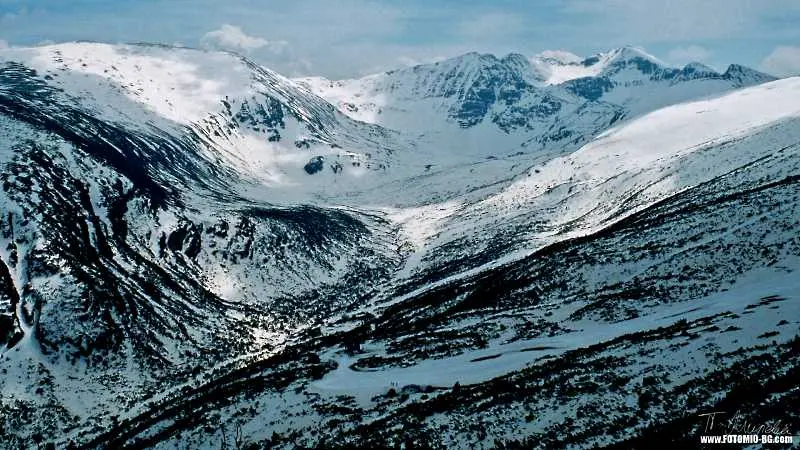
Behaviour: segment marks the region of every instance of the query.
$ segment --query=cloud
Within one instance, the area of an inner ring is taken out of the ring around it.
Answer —
[[[7,25],[11,23],[20,19],[24,19],[27,14],[26,10],[21,10],[18,12],[7,12],[0,15],[0,23]]]
[[[784,46],[779,46],[761,62],[760,69],[768,73],[778,76],[796,76],[800,75],[800,47]]]
[[[288,43],[284,41],[272,42],[260,37],[250,36],[243,32],[240,27],[228,24],[223,24],[220,28],[206,33],[201,39],[201,44],[206,47],[248,53],[252,51],[266,47],[270,47],[274,52],[278,53],[282,52]]]
[[[9,43],[5,40],[0,39],[0,50],[9,48],[10,47]]]
[[[701,62],[706,63],[711,56],[711,52],[707,49],[698,45],[688,45],[690,46],[676,47],[669,51],[667,58],[670,63],[680,66],[693,62]]]
[[[289,76],[305,75],[311,71],[311,64],[305,59],[298,56],[286,40],[268,40],[261,37],[247,35],[240,27],[229,24],[223,24],[220,28],[205,33],[200,40],[200,46],[207,49],[231,51],[247,57],[260,64]]]

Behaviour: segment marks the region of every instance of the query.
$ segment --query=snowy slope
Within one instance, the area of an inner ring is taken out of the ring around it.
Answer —
[[[155,399],[157,414],[142,412],[127,418],[114,433],[96,433],[85,427],[74,435],[95,445],[118,446],[149,438],[167,448],[176,445],[204,448],[241,428],[244,442],[282,446],[398,445],[469,448],[486,447],[487,439],[526,448],[535,441],[556,446],[568,431],[575,447],[623,443],[643,433],[656,433],[684,416],[744,402],[748,419],[788,411],[797,399],[793,381],[798,360],[797,273],[800,268],[799,216],[800,172],[800,79],[786,79],[706,100],[666,108],[606,132],[573,154],[533,168],[530,174],[482,201],[461,206],[445,204],[398,216],[413,231],[421,219],[427,227],[417,236],[430,253],[429,261],[416,261],[419,279],[403,285],[403,271],[374,298],[378,302],[333,318],[301,335],[282,356],[254,359],[219,380],[191,382],[181,394]],[[490,258],[491,263],[465,271],[459,270],[459,259],[472,253]],[[700,422],[678,426],[686,446],[696,441]],[[200,423],[179,435],[165,432],[189,416]],[[635,424],[612,419],[634,415],[643,419]],[[446,263],[428,270],[423,268],[435,257]],[[502,244],[518,253],[505,258]],[[496,245],[482,247],[481,234]],[[224,427],[205,427],[223,418]],[[219,416],[206,415],[206,407],[219,411]],[[679,129],[685,132],[662,134],[661,130]]]
[[[421,82],[393,85],[390,90],[403,98],[394,110],[402,125],[391,130],[352,119],[296,83],[233,55],[153,45],[114,46],[103,44],[77,43],[4,51],[0,58],[26,70],[6,71],[9,84],[30,85],[25,91],[9,92],[18,101],[36,105],[42,121],[65,116],[65,110],[144,135],[151,134],[172,142],[169,149],[155,147],[139,157],[154,175],[168,178],[153,181],[159,185],[192,184],[207,195],[239,196],[287,205],[305,202],[384,205],[389,197],[394,205],[418,205],[443,196],[450,197],[470,191],[452,182],[474,172],[476,163],[486,167],[474,181],[477,188],[504,181],[529,162],[571,150],[621,117],[617,108],[604,104],[587,104],[571,93],[536,91],[531,84],[528,60],[517,54],[501,59],[475,53],[420,73]],[[407,180],[425,179],[427,187],[409,193]],[[482,102],[486,85],[502,106]],[[467,126],[484,120],[484,115],[494,121],[488,126]],[[191,159],[178,171],[176,159]],[[461,125],[451,123],[451,114],[458,114]]]
[[[0,60],[22,64],[33,72],[29,76],[48,86],[48,99],[41,109],[77,108],[95,118],[140,133],[155,133],[194,147],[199,158],[234,172],[245,181],[273,189],[275,202],[294,196],[299,199],[313,197],[314,193],[338,188],[334,181],[345,185],[342,190],[357,189],[360,177],[369,172],[382,171],[391,164],[389,154],[401,146],[390,133],[377,127],[354,122],[317,97],[297,87],[292,81],[232,54],[150,45],[118,45],[74,43],[31,48],[15,48],[3,50]],[[268,195],[269,189],[260,189],[260,196]]]
[[[392,134],[371,125],[354,122],[317,97],[298,89],[291,81],[234,55],[148,45],[118,46],[82,43],[3,51],[0,55],[0,202],[2,206],[0,268],[0,338],[3,344],[2,416],[33,414],[38,418],[15,424],[3,422],[3,447],[42,430],[67,427],[84,420],[102,420],[110,412],[135,404],[141,397],[172,388],[173,381],[254,354],[268,354],[313,319],[345,307],[372,287],[364,281],[384,279],[397,263],[391,225],[381,217],[338,205],[315,206],[316,196],[338,177],[357,185],[364,172],[382,173]],[[306,169],[307,163],[325,157],[321,172]]]
[[[568,433],[577,447],[624,442],[704,408],[715,408],[730,392],[753,391],[752,414],[790,410],[797,393],[786,389],[797,365],[797,307],[800,236],[800,78],[774,81],[738,65],[721,74],[698,64],[673,69],[632,47],[588,58],[552,51],[532,58],[475,54],[355,80],[288,79],[235,55],[164,46],[73,43],[0,51],[0,421],[0,446],[23,447],[38,440],[94,448],[308,447],[405,445],[475,448],[495,443],[531,447],[531,438],[553,447]],[[768,377],[775,382],[756,389],[745,381]],[[612,418],[651,417],[637,425]]]

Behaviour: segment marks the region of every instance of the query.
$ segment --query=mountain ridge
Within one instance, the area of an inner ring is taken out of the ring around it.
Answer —
[[[675,427],[682,438],[695,443],[702,426],[683,419],[738,399],[754,411],[747,417],[779,413],[800,426],[792,380],[797,364],[800,162],[800,77],[771,81],[739,66],[720,74],[695,65],[666,70],[633,49],[608,56],[607,72],[585,84],[547,85],[523,54],[500,57],[471,54],[463,60],[410,68],[349,83],[290,80],[239,56],[156,45],[63,44],[39,49],[0,51],[0,376],[0,446],[14,448],[42,442],[88,448],[182,448],[379,446],[456,447],[556,445],[618,445]],[[584,64],[560,53],[566,64]]]
[[[450,106],[452,118],[462,126],[469,127],[479,123],[496,102],[514,103],[524,98],[526,92],[538,92],[556,97],[574,95],[590,102],[603,100],[612,104],[626,106],[629,101],[623,98],[614,97],[614,91],[630,90],[629,97],[644,97],[640,92],[650,85],[664,84],[659,89],[666,90],[677,84],[694,81],[717,82],[714,86],[701,88],[706,95],[774,80],[775,78],[740,65],[732,65],[722,74],[707,68],[699,71],[697,65],[688,64],[682,68],[674,68],[634,47],[623,47],[576,61],[549,63],[547,56],[527,58],[516,52],[501,57],[473,52],[438,62],[389,71],[356,79],[334,81],[318,77],[301,78],[296,80],[340,108],[345,113],[360,120],[384,124],[392,128],[402,128],[405,124],[398,119],[386,119],[382,122],[379,116],[393,102],[457,96],[462,103]],[[637,105],[631,112],[636,115],[664,106],[663,102],[656,102],[652,105]],[[507,89],[500,91],[487,77]],[[686,100],[702,95],[693,92]],[[408,107],[396,106],[402,110]]]

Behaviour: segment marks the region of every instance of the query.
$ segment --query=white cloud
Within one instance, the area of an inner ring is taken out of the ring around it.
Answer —
[[[5,49],[10,47],[9,43],[7,41],[0,39],[0,50]]]
[[[670,50],[667,56],[668,61],[674,65],[681,66],[693,62],[699,62],[706,63],[711,56],[711,52],[707,49],[698,45],[691,45],[683,47],[677,47]]]
[[[795,76],[800,75],[800,47],[784,46],[779,46],[761,62],[760,69],[766,72],[779,76]]]
[[[261,37],[247,35],[240,27],[229,24],[224,24],[218,29],[205,33],[200,40],[201,47],[208,49],[232,51],[243,55],[264,66],[288,76],[305,75],[311,71],[311,64],[305,59],[298,56],[286,40],[268,40]]]
[[[289,44],[285,41],[280,41],[272,42],[260,37],[250,36],[243,32],[240,27],[228,24],[223,24],[220,28],[206,33],[201,39],[201,44],[206,47],[248,53],[268,46],[275,53],[282,53]]]

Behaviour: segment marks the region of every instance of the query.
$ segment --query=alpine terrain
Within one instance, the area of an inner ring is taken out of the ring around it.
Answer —
[[[533,56],[473,54],[350,80],[290,79],[235,54],[151,44],[112,45],[84,42],[0,49],[0,448],[529,448],[644,447],[654,440],[697,447],[709,411],[737,412],[749,423],[775,423],[796,434],[800,425],[800,78],[779,79],[736,64],[721,72],[697,63],[675,68],[632,46],[584,58],[558,50]]]

